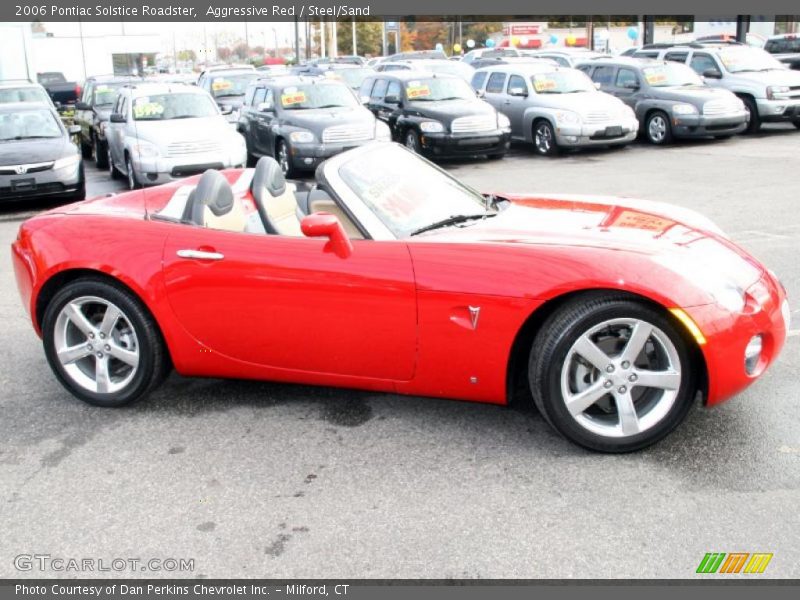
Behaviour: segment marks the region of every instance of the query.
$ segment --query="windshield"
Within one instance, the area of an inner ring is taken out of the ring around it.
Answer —
[[[282,107],[287,110],[303,110],[342,107],[355,107],[360,105],[352,92],[346,85],[335,83],[329,84],[310,84],[283,88],[280,95]]]
[[[650,67],[644,67],[642,70],[644,77],[648,84],[653,87],[667,87],[697,85],[703,85],[703,82],[694,70],[682,64],[672,63]]]
[[[35,87],[26,87],[22,88],[14,88],[0,89],[0,104],[18,102],[40,102],[49,103],[49,97],[41,88]]]
[[[462,184],[434,165],[397,145],[385,145],[370,152],[360,153],[339,168],[339,174],[344,182],[381,222],[399,238],[403,238],[422,228],[457,215],[482,215],[486,209],[486,201],[482,195]]]
[[[535,91],[539,94],[562,94],[582,92],[594,92],[596,89],[591,79],[584,73],[576,70],[568,69],[543,73],[537,73],[531,76],[531,81]]]
[[[0,112],[0,141],[19,140],[37,138],[62,138],[62,131],[56,118],[50,110],[42,109],[40,110],[26,110],[11,112]]]
[[[203,93],[170,93],[138,97],[134,99],[132,107],[134,119],[138,121],[168,120],[192,118],[205,118],[219,115],[218,110],[212,99]]]
[[[62,73],[39,73],[37,77],[38,82],[44,85],[49,85],[53,84],[66,83],[66,80]]]
[[[431,77],[411,80],[406,83],[406,96],[408,100],[421,102],[426,101],[436,101],[470,99],[475,99],[475,92],[467,82],[461,79],[451,77],[441,78],[437,78]]]
[[[732,73],[752,71],[764,71],[785,68],[782,64],[767,52],[758,48],[742,47],[732,47],[723,49],[719,51],[719,56],[722,63],[727,70]]]
[[[115,83],[111,84],[98,84],[94,91],[94,106],[112,106],[116,99],[118,89],[124,85],[123,83]]]
[[[790,37],[768,40],[763,48],[770,53],[800,53],[800,36],[795,37]]]
[[[211,92],[213,97],[217,98],[244,95],[247,87],[252,80],[259,76],[253,71],[243,73],[215,75],[211,81]]]

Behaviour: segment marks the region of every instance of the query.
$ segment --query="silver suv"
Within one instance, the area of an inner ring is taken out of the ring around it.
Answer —
[[[800,130],[800,72],[790,70],[768,53],[760,49],[738,44],[690,44],[657,49],[645,47],[633,57],[655,57],[687,64],[703,77],[708,85],[727,89],[741,98],[750,115],[747,132],[752,133],[759,130],[763,122],[791,122]]]
[[[121,87],[106,130],[109,168],[112,178],[125,173],[130,188],[135,189],[144,185],[156,185],[203,172],[210,168],[219,169],[244,166],[247,159],[245,140],[241,134],[232,129],[209,94],[194,85],[146,83]]]
[[[604,145],[621,145],[631,143],[637,136],[639,125],[634,111],[614,96],[598,90],[590,78],[578,70],[537,63],[525,63],[486,67],[476,70],[471,84],[482,97],[510,120],[512,139],[533,143],[536,151],[542,155],[554,155],[562,148]]]

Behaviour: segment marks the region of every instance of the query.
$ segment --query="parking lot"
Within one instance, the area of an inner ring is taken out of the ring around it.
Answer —
[[[727,140],[678,143],[663,149],[638,143],[623,149],[586,151],[551,159],[536,157],[530,148],[516,145],[503,161],[449,161],[445,167],[469,184],[486,191],[531,191],[628,196],[676,203],[704,213],[780,276],[789,292],[794,325],[781,358],[757,385],[715,410],[694,410],[684,425],[655,447],[632,455],[591,454],[557,436],[532,409],[267,383],[185,379],[175,375],[149,399],[125,409],[95,409],[73,398],[56,382],[18,298],[8,250],[21,221],[47,204],[0,206],[0,317],[4,326],[0,331],[0,469],[3,534],[0,538],[0,577],[19,577],[12,558],[23,553],[70,557],[194,558],[193,573],[130,573],[137,576],[261,577],[524,578],[690,578],[706,552],[774,552],[764,577],[800,578],[797,498],[800,491],[800,338],[798,334],[800,286],[798,191],[800,133],[793,126],[768,126],[758,135]],[[121,185],[87,163],[88,196],[120,191]]]

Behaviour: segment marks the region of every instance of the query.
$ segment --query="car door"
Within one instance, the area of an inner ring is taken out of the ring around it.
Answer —
[[[269,89],[264,86],[256,88],[253,98],[253,105],[251,126],[253,146],[257,153],[270,155],[273,153],[270,144],[270,135],[269,130],[273,123],[275,116],[275,111],[274,100],[272,104],[271,113],[264,109],[268,107],[266,100]]]
[[[612,92],[614,85],[614,80],[616,72],[616,67],[609,65],[600,65],[595,67],[591,75],[592,81],[600,85],[600,89],[605,92]]]
[[[91,110],[76,110],[75,115],[75,121],[81,128],[81,139],[86,143],[90,142],[92,133],[91,131],[93,123],[93,111]],[[95,82],[87,82],[80,101],[90,107],[93,105],[93,95],[95,87]]]
[[[109,121],[107,132],[107,138],[113,164],[122,167],[124,163],[123,159],[125,131],[127,123],[116,123]],[[112,114],[120,114],[127,118],[127,103],[128,97],[126,93],[121,93],[118,97]]]
[[[398,80],[388,80],[388,84],[386,89],[386,93],[382,101],[379,105],[377,114],[378,118],[388,124],[394,139],[400,139],[400,133],[397,129],[397,122],[399,117],[402,113],[402,109],[404,97],[404,91],[402,86]],[[387,99],[396,99],[399,101],[397,103],[391,102],[387,102]]]
[[[642,85],[639,77],[637,73],[634,69],[626,67],[619,67],[616,74],[612,93],[632,108],[635,108]]]
[[[525,111],[528,106],[528,100],[531,92],[525,78],[516,74],[510,74],[507,83],[505,97],[503,101],[503,113],[508,117],[511,122],[512,135],[517,136],[523,135],[523,125]]]
[[[353,252],[345,259],[325,250],[326,239],[231,232],[176,224],[164,247],[163,270],[166,293],[177,320],[199,342],[198,351],[215,353],[246,363],[287,370],[404,381],[413,378],[416,358],[417,332],[416,292],[411,260],[405,242],[394,241],[353,240]]]
[[[375,116],[376,117],[386,122],[385,115],[382,119],[381,112],[384,104],[384,100],[388,86],[388,80],[382,77],[376,79],[371,90],[368,106]]]
[[[486,85],[484,99],[496,109],[504,114],[506,109],[505,102],[506,98],[505,87],[507,76],[505,72],[494,71],[490,73]]]

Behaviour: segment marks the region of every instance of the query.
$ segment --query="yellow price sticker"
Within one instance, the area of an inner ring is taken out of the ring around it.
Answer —
[[[655,73],[646,73],[645,77],[648,83],[649,84],[653,85],[657,84],[662,83],[667,80],[666,74],[657,72]]]
[[[430,87],[426,85],[422,84],[422,85],[413,86],[409,86],[406,91],[407,99],[412,100],[418,98],[430,96],[431,92]]]
[[[156,116],[160,116],[164,111],[164,106],[155,102],[140,102],[134,104],[133,109],[134,118],[144,118]]]
[[[557,85],[556,81],[552,79],[546,78],[537,78],[533,81],[535,91],[539,92],[551,90],[556,89]]]
[[[301,91],[297,91],[292,93],[286,93],[281,96],[281,101],[283,106],[290,106],[296,104],[300,104],[306,101],[306,96],[305,92]]]
[[[224,79],[218,78],[213,81],[211,86],[213,91],[218,91],[230,89],[232,87],[232,83],[229,81]]]

